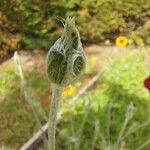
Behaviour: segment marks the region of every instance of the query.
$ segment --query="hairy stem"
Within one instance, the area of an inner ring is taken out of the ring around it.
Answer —
[[[59,103],[59,99],[61,91],[61,88],[57,86],[54,86],[53,89],[52,97],[50,107],[49,120],[48,124],[49,122],[48,129],[48,146],[49,150],[55,150],[55,135],[56,131],[57,115]]]

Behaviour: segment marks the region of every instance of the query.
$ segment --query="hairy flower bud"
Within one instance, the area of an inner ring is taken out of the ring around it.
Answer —
[[[47,72],[49,80],[54,84],[63,86],[68,84],[79,76],[84,69],[85,67],[85,56],[80,39],[80,36],[75,24],[74,18],[72,18],[68,17],[65,22],[64,28],[64,32],[62,36],[58,39],[50,49],[48,53],[47,60]]]

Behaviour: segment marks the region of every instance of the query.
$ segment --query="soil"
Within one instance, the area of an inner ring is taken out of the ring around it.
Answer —
[[[94,45],[95,44],[88,46],[84,47],[86,54],[89,59],[94,57],[95,59],[96,57],[96,64],[94,65],[94,69],[96,69],[96,71],[99,71],[100,68],[103,67],[107,59],[108,61],[110,54],[112,51],[117,55],[121,55],[128,51],[136,52],[141,50],[141,48],[130,48],[129,47],[125,48],[120,48],[113,46],[106,46]],[[47,56],[47,51],[42,49],[36,49],[34,50],[23,50],[19,51],[19,54],[23,68],[24,69],[32,69],[34,68],[39,70],[43,70],[45,66],[46,54]],[[10,55],[2,59],[0,59],[0,73],[2,73],[6,68],[14,63],[13,60],[13,53],[10,54]],[[147,62],[145,63],[150,63],[150,53],[149,55],[145,61]],[[142,48],[143,49],[150,49],[148,48]]]
[[[19,55],[21,60],[22,65],[24,69],[29,68],[27,69],[32,68],[30,69],[35,68],[39,70],[43,69],[45,62],[47,51],[42,49],[37,49],[33,50],[23,50],[19,51]],[[102,49],[101,47],[96,45],[92,45],[92,46],[85,47],[85,50],[88,56],[94,57],[98,57],[99,56],[104,57],[104,56],[106,52],[107,51],[103,52],[102,53]],[[0,61],[0,72],[3,72],[5,67],[6,68],[11,64],[13,64],[13,53],[10,54],[6,56],[8,57],[1,58]]]

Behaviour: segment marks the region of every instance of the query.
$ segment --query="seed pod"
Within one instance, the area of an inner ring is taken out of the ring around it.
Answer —
[[[62,36],[58,39],[50,49],[48,53],[47,60],[47,72],[49,80],[53,83],[57,85],[64,86],[68,84],[78,77],[84,69],[85,67],[85,56],[80,39],[80,36],[75,24],[74,18],[72,18],[68,17],[65,22],[64,28],[64,32]]]

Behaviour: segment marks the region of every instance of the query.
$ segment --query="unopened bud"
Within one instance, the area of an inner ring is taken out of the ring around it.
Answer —
[[[58,39],[50,49],[48,53],[47,60],[47,72],[49,80],[53,83],[57,85],[63,86],[68,84],[78,77],[84,69],[85,67],[85,56],[80,39],[80,37],[77,27],[76,29],[74,18],[70,18],[68,17],[65,22],[64,31],[63,35]]]

